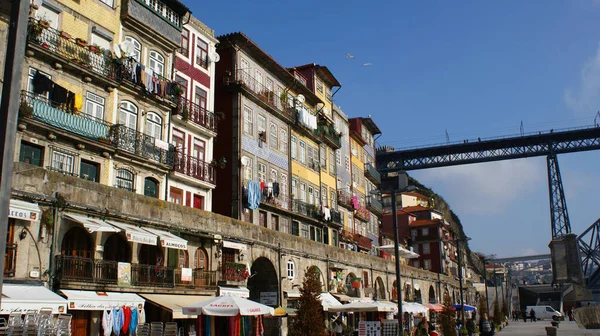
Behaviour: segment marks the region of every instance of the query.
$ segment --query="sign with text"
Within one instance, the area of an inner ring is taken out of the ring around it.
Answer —
[[[131,264],[129,263],[119,262],[118,265],[118,285],[124,287],[129,287],[131,284]]]
[[[260,295],[260,303],[264,304],[265,305],[273,306],[277,305],[278,298],[277,297],[277,292],[261,292]]]

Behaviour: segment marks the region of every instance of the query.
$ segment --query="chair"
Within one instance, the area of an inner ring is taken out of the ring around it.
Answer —
[[[177,335],[178,329],[178,327],[176,322],[167,322],[165,325],[163,336],[179,336]]]
[[[150,326],[148,323],[145,323],[138,325],[136,332],[136,336],[149,336],[150,332]]]

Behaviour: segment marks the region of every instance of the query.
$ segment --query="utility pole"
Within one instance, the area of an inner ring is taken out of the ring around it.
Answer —
[[[6,53],[0,109],[0,137],[2,141],[0,158],[1,162],[0,189],[0,214],[5,214],[0,217],[0,269],[4,269],[4,263],[6,248],[6,240],[10,197],[12,184],[12,175],[14,164],[14,151],[16,135],[16,127],[20,102],[20,95],[21,81],[26,41],[27,26],[29,11],[29,1],[23,0],[12,0],[6,47]],[[0,294],[2,290],[2,286],[4,278],[4,273],[0,271]]]

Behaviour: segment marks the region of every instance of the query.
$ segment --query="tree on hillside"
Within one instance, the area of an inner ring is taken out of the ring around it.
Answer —
[[[487,299],[485,295],[480,295],[479,299],[478,310],[478,314],[479,316],[483,316],[484,313],[488,313],[488,317],[489,315],[487,304]]]
[[[297,313],[297,317],[291,327],[289,334],[291,336],[321,336],[326,335],[326,330],[324,320],[324,315],[321,302],[317,297],[321,294],[322,285],[320,279],[320,273],[317,267],[309,267],[306,271],[300,291],[299,306]]]
[[[442,327],[442,335],[456,335],[456,322],[455,311],[452,306],[452,302],[450,296],[446,295],[444,297],[443,310],[440,314],[440,319]]]
[[[494,304],[493,319],[496,326],[500,325],[502,318],[502,313],[500,309],[499,303],[497,297],[494,301]]]

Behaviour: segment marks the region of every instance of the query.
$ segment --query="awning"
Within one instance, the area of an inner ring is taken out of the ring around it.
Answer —
[[[444,311],[444,306],[441,304],[429,304],[425,305],[429,308],[429,310],[437,312],[440,312]]]
[[[323,292],[317,297],[321,302],[324,311],[328,311],[330,307],[335,307],[342,306],[342,303],[337,300],[332,294],[327,292]]]
[[[403,310],[403,311],[415,314],[419,314],[420,313],[424,314],[428,312],[429,308],[417,302],[403,302],[402,306]]]
[[[358,299],[360,298],[355,297],[351,297],[343,294],[333,293],[331,294],[336,297],[340,302],[350,302]]]
[[[84,291],[74,290],[60,290],[67,298],[69,310],[93,310],[95,311],[109,309],[116,306],[124,306],[122,305],[139,308],[144,306],[145,300],[137,294],[133,293],[105,292]]]
[[[171,233],[162,230],[150,228],[145,228],[143,229],[158,236],[160,240],[161,246],[170,248],[183,250],[187,250],[187,240],[181,238]]]
[[[127,241],[156,246],[158,237],[154,234],[147,231],[143,229],[130,224],[123,223],[109,220],[108,223],[115,226],[119,228],[125,232]]]
[[[122,230],[109,224],[102,220],[96,218],[92,218],[77,214],[66,212],[64,214],[65,218],[72,220],[81,224],[91,233],[96,232],[119,232]]]
[[[243,244],[224,240],[223,243],[223,247],[228,248],[240,250],[245,250],[247,249],[247,245]]]
[[[219,295],[222,296],[232,296],[245,298],[249,298],[250,294],[248,288],[244,287],[231,287],[219,286]]]
[[[190,306],[198,302],[210,299],[215,296],[206,296],[184,295],[153,294],[140,294],[143,298],[171,311],[172,311],[172,319],[181,319],[196,318],[196,315],[184,315],[182,311],[182,307],[186,306]]]
[[[331,312],[397,312],[397,305],[391,302],[387,301],[378,301],[364,302],[359,301],[353,302],[335,307],[330,307],[328,311]]]
[[[36,203],[32,203],[14,199],[10,199],[9,206],[9,217],[22,220],[32,221],[36,221],[40,219],[41,213],[41,209]]]
[[[299,298],[301,295],[300,291],[296,290],[290,290],[285,292],[288,298]]]
[[[401,258],[410,259],[418,258],[420,255],[412,251],[406,249],[401,246],[398,246],[399,255]],[[385,245],[383,246],[379,246],[380,250],[392,250],[392,253],[394,249],[394,245]]]
[[[7,315],[13,312],[20,312],[24,313],[29,310],[39,310],[43,308],[51,308],[53,314],[66,313],[67,307],[67,301],[59,295],[40,285],[10,284],[4,283],[2,287],[2,297],[0,309],[0,314]]]

